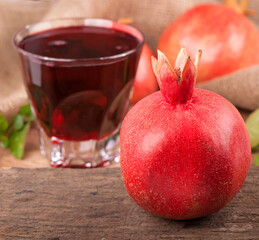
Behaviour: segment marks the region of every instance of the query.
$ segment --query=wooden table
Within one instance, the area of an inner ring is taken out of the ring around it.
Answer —
[[[116,239],[242,239],[259,239],[259,167],[251,167],[247,178],[242,188],[233,201],[218,213],[199,219],[187,221],[172,221],[153,216],[138,207],[128,196],[123,185],[119,165],[113,168],[83,169],[58,169],[44,168],[36,169],[14,168],[0,168],[0,239],[97,239],[101,240]]]

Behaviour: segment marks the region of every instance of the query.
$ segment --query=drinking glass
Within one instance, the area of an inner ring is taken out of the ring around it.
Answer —
[[[25,85],[29,98],[33,113],[35,117],[39,132],[41,153],[50,159],[52,167],[84,167],[88,168],[108,165],[113,162],[119,162],[119,132],[121,123],[128,109],[133,89],[134,79],[140,54],[144,41],[144,35],[134,27],[109,20],[108,19],[62,19],[49,21],[28,25],[16,33],[13,39],[14,45],[18,51]],[[107,30],[109,34],[117,34],[125,36],[116,42],[111,38],[106,38]],[[50,31],[64,31],[62,37],[56,38],[49,35]],[[95,35],[91,38],[84,34],[85,28]],[[71,30],[76,30],[76,37],[71,37]],[[42,43],[37,39],[42,38]],[[83,52],[88,56],[82,55]]]

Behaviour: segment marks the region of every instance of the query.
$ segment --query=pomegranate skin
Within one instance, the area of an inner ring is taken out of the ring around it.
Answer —
[[[158,86],[156,78],[154,73],[153,72],[151,62],[151,56],[153,56],[154,55],[152,51],[148,45],[144,43],[140,57],[138,66],[135,78],[133,95],[131,101],[132,104],[134,104],[143,98],[154,92],[158,90]]]
[[[184,104],[173,105],[166,101],[163,95],[160,91],[152,94],[138,102],[129,112],[124,119],[121,130],[121,170],[125,187],[129,195],[140,207],[157,216],[178,220],[198,218],[218,211],[231,201],[241,187],[247,175],[250,164],[251,152],[249,137],[243,120],[239,113],[233,105],[222,97],[206,90],[194,89],[192,98]]]
[[[192,8],[187,11],[167,27],[162,34],[159,40],[157,48],[166,54],[170,62],[174,62],[178,53],[180,47],[185,47],[193,59],[197,50],[202,50],[203,54],[199,68],[199,75],[196,82],[202,82],[248,67],[259,64],[259,33],[255,26],[248,18],[221,4],[203,4]]]

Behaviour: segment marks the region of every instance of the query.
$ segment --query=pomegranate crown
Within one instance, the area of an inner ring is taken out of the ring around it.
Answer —
[[[190,57],[186,49],[182,48],[179,53],[176,60],[174,69],[166,57],[162,52],[158,50],[157,55],[158,53],[158,58],[152,57],[152,64],[153,70],[156,76],[160,89],[166,100],[167,101],[172,104],[182,104],[186,102],[191,99],[193,93],[195,82],[196,82],[198,65],[201,57],[201,49],[196,55],[196,59],[194,63],[192,62]]]
[[[235,0],[223,0],[225,6],[231,9],[240,14],[247,15],[254,15],[257,13],[254,10],[248,9],[247,8],[249,4],[250,0],[243,0],[239,1]]]

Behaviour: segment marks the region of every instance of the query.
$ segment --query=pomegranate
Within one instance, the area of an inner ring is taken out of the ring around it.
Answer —
[[[139,61],[137,70],[135,78],[133,94],[131,101],[131,104],[135,105],[134,104],[143,98],[154,92],[158,90],[158,85],[153,70],[152,72],[151,57],[154,55],[150,47],[145,43],[143,46]],[[119,17],[118,22],[125,24],[132,24],[134,19],[130,18],[120,18]]]
[[[128,112],[123,122],[121,130],[121,169],[125,188],[132,199],[141,207],[151,213],[162,217],[174,219],[189,219],[201,217],[218,211],[228,203],[240,189],[247,175],[250,164],[251,152],[249,137],[243,119],[235,107],[228,101],[222,97],[210,91],[194,88],[200,54],[198,54],[194,65],[186,50],[181,49],[173,69],[166,57],[158,51],[158,60],[153,58],[153,66],[161,91],[156,92],[141,100]]]
[[[189,53],[191,57],[194,57],[196,52],[200,49],[204,52],[200,65],[200,70],[197,82],[207,81],[216,77],[222,76],[241,69],[254,65],[259,64],[259,34],[255,25],[242,13],[247,13],[246,6],[246,0],[239,3],[235,0],[227,0],[226,5],[216,4],[206,4],[196,6],[187,11],[177,19],[170,24],[164,31],[161,36],[158,43],[158,49],[166,54],[170,62],[175,61],[179,47],[185,47]]]
[[[151,55],[152,57],[153,53],[149,46],[146,44],[144,44],[143,48],[141,53],[139,62],[135,79],[133,95],[131,102],[133,105],[141,99],[158,90],[158,86],[155,75],[154,74],[152,70],[151,59]]]

